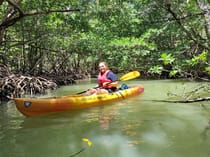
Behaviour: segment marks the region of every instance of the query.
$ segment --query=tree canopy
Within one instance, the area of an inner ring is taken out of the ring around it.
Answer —
[[[107,61],[111,69],[117,72],[128,71],[134,69],[141,71],[145,77],[182,77],[203,78],[208,79],[210,74],[209,52],[210,48],[210,4],[208,0],[124,0],[91,0],[87,1],[69,0],[58,1],[54,0],[0,0],[0,63],[7,65],[13,72],[34,75],[41,75],[45,73],[59,75],[95,73],[97,69],[97,63],[102,60]]]

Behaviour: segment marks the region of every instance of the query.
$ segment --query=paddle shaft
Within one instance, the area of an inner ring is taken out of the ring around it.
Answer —
[[[117,81],[113,81],[106,84],[107,85],[108,85],[115,82],[120,81],[121,80],[115,80]],[[93,89],[101,88],[103,86],[96,86],[98,87],[93,87]],[[82,94],[86,92],[88,90],[83,91],[76,94]]]

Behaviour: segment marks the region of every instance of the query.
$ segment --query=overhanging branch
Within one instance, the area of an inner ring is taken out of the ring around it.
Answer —
[[[67,9],[65,10],[53,10],[41,11],[28,13],[18,12],[20,13],[19,16],[3,21],[0,25],[0,29],[4,27],[6,27],[6,28],[10,26],[15,24],[16,22],[25,17],[30,16],[34,16],[46,14],[57,13],[72,12],[77,11],[81,11],[78,9]],[[19,9],[18,10],[19,12]]]
[[[22,10],[20,9],[18,5],[13,2],[9,0],[6,0],[10,6],[11,5],[13,8],[14,6],[14,9],[18,11],[20,15],[23,15],[24,14]]]
[[[187,35],[189,39],[193,40],[194,42],[195,43],[200,46],[208,50],[210,50],[210,48],[201,41],[205,41],[207,39],[203,39],[198,33],[197,34],[193,28],[190,30],[186,28],[182,22],[183,18],[190,17],[192,17],[192,15],[188,15],[184,17],[180,18],[177,15],[171,8],[171,5],[165,5],[165,8],[163,5],[163,8],[171,14],[173,18],[177,23],[183,30]],[[208,12],[201,12],[203,13],[193,14],[196,15],[204,15]]]

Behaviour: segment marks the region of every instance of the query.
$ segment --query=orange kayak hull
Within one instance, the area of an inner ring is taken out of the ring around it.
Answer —
[[[23,115],[28,116],[34,116],[46,114],[55,112],[64,111],[76,110],[83,109],[96,106],[100,106],[109,103],[122,100],[131,97],[136,96],[143,92],[144,91],[144,87],[139,85],[140,86],[134,86],[124,90],[120,90],[116,92],[107,94],[102,94],[86,96],[82,95],[70,95],[53,98],[15,98],[14,100],[17,108]]]

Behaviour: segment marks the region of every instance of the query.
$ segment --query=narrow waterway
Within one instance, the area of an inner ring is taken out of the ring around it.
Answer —
[[[168,80],[149,81],[139,80],[125,82],[129,85],[142,84],[145,88],[144,93],[139,96],[122,101],[109,104],[99,107],[90,108],[84,110],[59,113],[36,117],[26,117],[19,113],[12,101],[0,104],[0,157],[68,157],[72,156],[85,157],[178,157],[209,157],[210,153],[210,102],[191,103],[187,104],[177,103],[155,102],[149,100],[168,100],[169,93],[181,95],[201,84],[197,82],[188,82]],[[95,86],[92,82],[85,82],[75,85],[62,87],[44,96],[57,96],[76,93]],[[82,140],[82,138],[87,138],[92,142],[92,146],[88,147]]]

